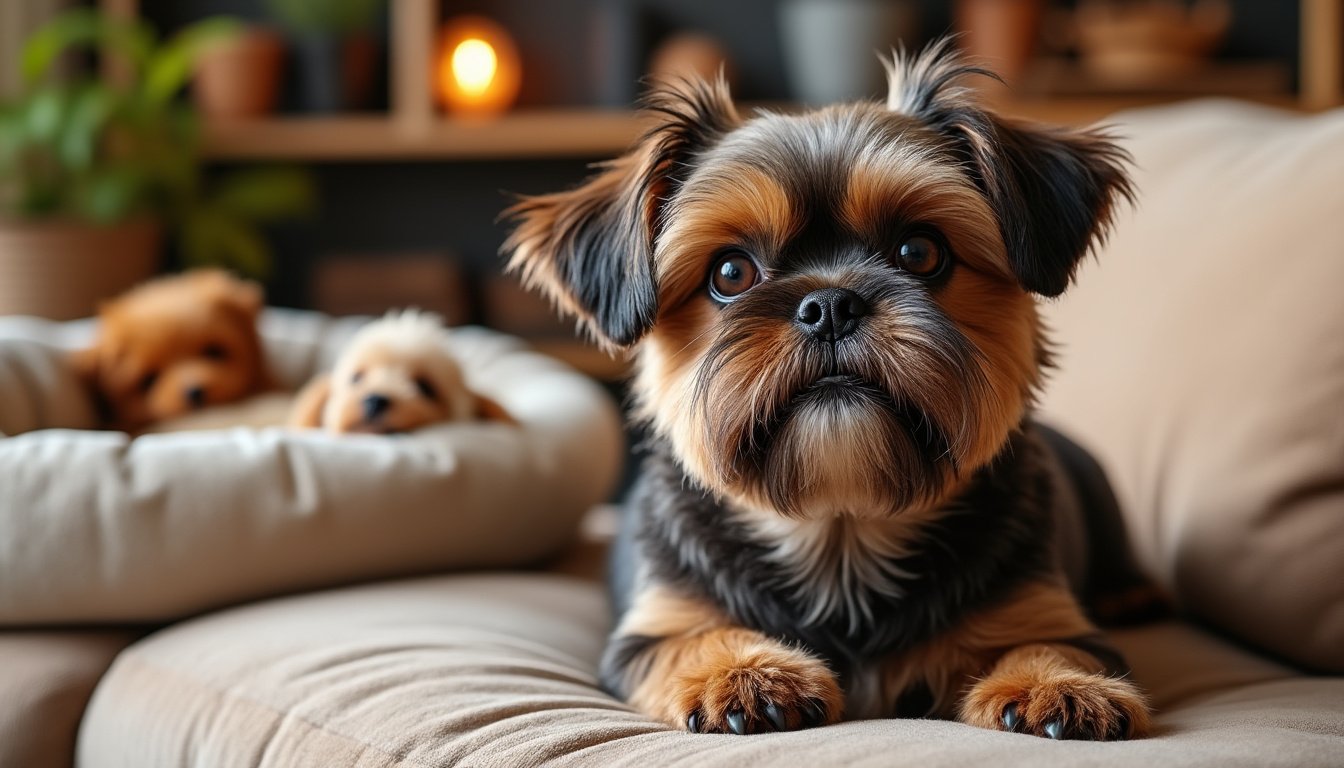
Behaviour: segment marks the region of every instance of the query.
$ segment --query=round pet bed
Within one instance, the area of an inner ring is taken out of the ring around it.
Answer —
[[[528,564],[555,553],[571,540],[584,511],[611,491],[623,450],[619,417],[609,397],[593,382],[511,338],[479,328],[454,329],[451,348],[461,359],[470,387],[499,401],[517,423],[442,424],[401,436],[340,436],[272,427],[186,431],[130,437],[120,432],[95,431],[91,401],[65,363],[65,352],[88,344],[93,322],[54,323],[27,318],[0,319],[0,625],[162,621],[253,598],[393,575]],[[313,313],[268,309],[260,326],[273,374],[285,389],[294,390],[331,363],[362,320],[335,320]]]

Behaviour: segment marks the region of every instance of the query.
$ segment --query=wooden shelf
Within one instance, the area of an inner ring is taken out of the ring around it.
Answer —
[[[210,158],[221,160],[251,160],[364,162],[410,160],[483,160],[561,158],[611,158],[629,148],[643,131],[643,121],[632,111],[587,109],[523,110],[488,119],[442,118],[415,128],[385,115],[358,116],[280,117],[253,121],[205,124],[203,149]],[[1164,95],[1043,97],[998,102],[993,106],[1008,115],[1059,123],[1081,125],[1103,120],[1117,111],[1171,102],[1182,98],[1177,94]],[[1291,96],[1255,98],[1258,102],[1291,108],[1301,105]]]
[[[552,157],[604,157],[618,154],[639,137],[641,122],[635,114],[626,110],[524,110],[492,118],[444,118],[418,127],[384,116],[355,116],[275,118],[255,121],[207,124],[204,129],[205,151],[209,156],[220,159],[350,160],[547,158]]]

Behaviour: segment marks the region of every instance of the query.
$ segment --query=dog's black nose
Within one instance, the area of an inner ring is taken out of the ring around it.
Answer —
[[[192,386],[185,391],[185,398],[188,404],[193,408],[199,409],[205,404],[206,394],[205,389],[200,386]]]
[[[865,301],[856,293],[847,289],[831,287],[814,291],[806,295],[798,307],[795,319],[798,324],[812,336],[822,341],[835,342],[852,333],[859,325],[861,318],[869,312]]]
[[[388,409],[391,404],[391,400],[386,396],[379,394],[370,394],[365,397],[362,402],[364,416],[367,421],[374,421],[384,414]]]

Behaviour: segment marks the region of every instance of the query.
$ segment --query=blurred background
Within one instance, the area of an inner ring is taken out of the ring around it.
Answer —
[[[0,311],[64,318],[90,314],[98,301],[157,271],[218,263],[266,282],[271,303],[348,315],[412,304],[441,312],[453,323],[480,323],[521,335],[599,378],[616,380],[623,366],[574,339],[571,328],[501,273],[497,250],[507,231],[496,219],[513,194],[552,191],[579,182],[591,163],[620,153],[641,132],[633,108],[641,79],[652,73],[725,71],[738,100],[777,109],[881,94],[884,87],[874,51],[919,46],[947,32],[959,32],[958,44],[1003,74],[1007,84],[985,89],[1003,112],[1068,123],[1089,123],[1124,108],[1209,96],[1233,97],[1297,110],[1320,110],[1344,103],[1344,0],[517,0],[3,0],[0,13]]]

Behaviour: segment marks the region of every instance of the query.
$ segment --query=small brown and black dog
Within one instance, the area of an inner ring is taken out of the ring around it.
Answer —
[[[797,115],[739,116],[722,81],[657,86],[646,100],[653,127],[637,147],[575,190],[525,199],[510,211],[519,224],[505,247],[513,267],[611,349],[636,349],[635,414],[652,432],[653,449],[632,498],[612,569],[619,618],[602,663],[603,684],[647,714],[691,731],[742,733],[803,728],[849,718],[932,716],[1052,738],[1121,739],[1149,731],[1149,708],[1079,600],[1123,581],[1115,569],[1067,567],[1088,551],[1103,551],[1109,527],[1075,535],[1108,500],[1085,481],[1097,468],[1073,445],[1033,423],[1029,410],[1049,354],[1034,299],[1063,293],[1081,259],[1106,232],[1115,205],[1132,196],[1123,153],[1102,131],[1047,128],[1003,119],[980,107],[961,79],[986,72],[960,62],[945,42],[916,58],[892,57],[888,103],[854,103]]]
[[[233,277],[220,270],[198,270],[150,281],[101,306],[97,335],[93,347],[75,353],[71,362],[87,384],[99,406],[105,427],[131,432],[211,406],[235,402],[271,388],[256,321],[264,301],[260,285]]]

